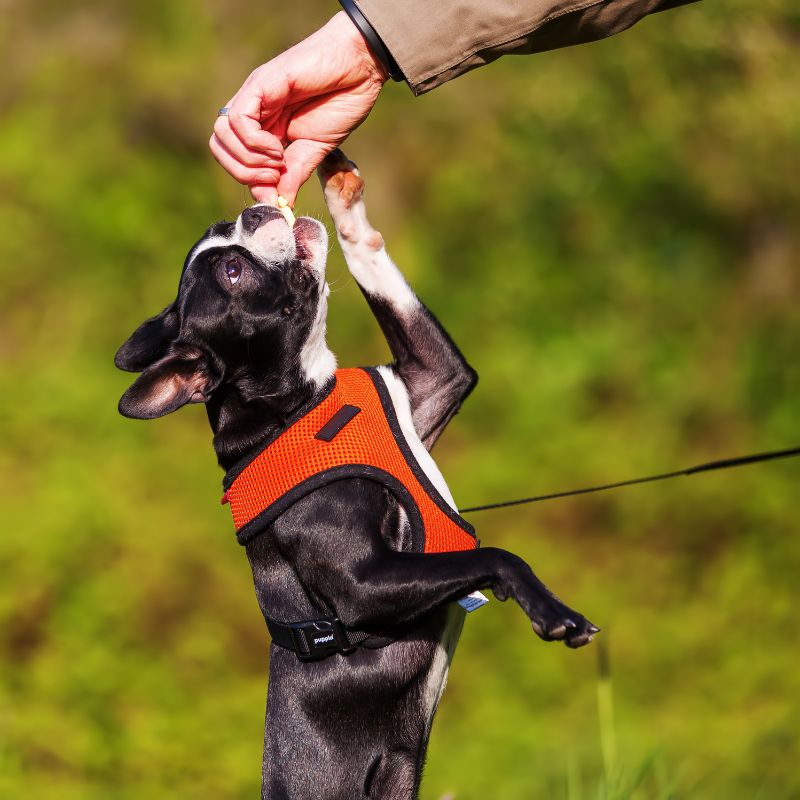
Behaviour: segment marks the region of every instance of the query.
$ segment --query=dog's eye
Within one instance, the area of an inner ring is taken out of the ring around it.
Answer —
[[[232,284],[236,284],[240,278],[241,274],[241,267],[239,263],[235,261],[230,261],[225,265],[226,273],[231,283]]]

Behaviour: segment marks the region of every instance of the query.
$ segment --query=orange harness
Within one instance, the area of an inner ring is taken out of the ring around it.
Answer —
[[[338,370],[323,398],[310,408],[305,408],[256,456],[246,464],[232,469],[225,478],[222,502],[229,502],[239,543],[243,545],[259,534],[292,504],[317,488],[345,478],[368,478],[386,486],[404,507],[412,529],[412,552],[434,553],[473,549],[478,546],[472,526],[450,507],[420,467],[401,430],[394,407],[383,379],[376,369],[347,368]]]

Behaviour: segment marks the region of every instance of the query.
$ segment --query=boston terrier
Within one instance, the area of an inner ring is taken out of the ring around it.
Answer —
[[[304,800],[417,797],[429,733],[468,606],[486,589],[501,601],[511,597],[529,618],[535,633],[545,641],[560,640],[574,648],[587,644],[599,629],[556,598],[520,558],[499,548],[476,546],[429,451],[476,382],[476,375],[443,328],[417,297],[386,252],[381,235],[367,222],[360,172],[337,150],[317,170],[346,262],[387,340],[394,362],[367,371],[339,370],[325,340],[328,288],[324,278],[329,239],[324,225],[304,216],[291,227],[278,208],[263,203],[245,209],[235,222],[215,223],[187,254],[175,302],[140,326],[120,348],[114,361],[120,369],[141,373],[119,401],[122,415],[143,420],[160,417],[189,403],[205,403],[237,528],[251,566],[258,602],[272,634],[262,775],[262,798]],[[366,464],[360,450],[352,457],[359,465],[308,467],[306,454],[293,463],[291,437],[305,425],[308,452],[321,452],[362,425],[360,443],[378,462]],[[346,376],[361,394],[358,403],[346,402],[317,430],[313,415],[325,410]],[[264,482],[286,480],[276,506],[263,510],[276,497],[255,497]],[[436,525],[458,541],[430,546]],[[386,443],[370,431],[391,430]],[[384,450],[393,466],[378,463]]]

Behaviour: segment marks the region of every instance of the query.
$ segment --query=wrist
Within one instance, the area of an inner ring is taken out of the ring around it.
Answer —
[[[339,0],[344,10],[335,16],[343,18],[354,36],[358,38],[358,43],[370,65],[381,78],[381,83],[385,83],[390,78],[397,81],[403,80],[403,75],[398,65],[378,34],[353,0]]]

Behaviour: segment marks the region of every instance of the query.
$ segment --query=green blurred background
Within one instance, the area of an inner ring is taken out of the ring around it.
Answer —
[[[239,213],[247,196],[213,161],[205,147],[216,112],[252,68],[315,28],[336,10],[335,3],[256,3],[237,0],[58,2],[0,0],[0,199],[3,276],[0,291],[2,537],[0,543],[0,785],[2,798],[251,798],[258,795],[268,641],[244,555],[233,537],[203,408],[193,407],[151,424],[122,419],[115,405],[131,378],[113,369],[113,352],[139,322],[173,298],[183,256],[209,223]],[[800,226],[800,12],[793,0],[734,0],[663,13],[606,42],[493,64],[416,100],[404,85],[388,86],[373,115],[345,147],[367,178],[369,209],[395,258],[481,375],[480,385],[435,451],[461,505],[624,478],[710,459],[799,444]],[[564,599],[601,625],[611,664],[610,682],[598,675],[598,643],[577,653],[538,641],[517,607],[495,602],[469,618],[432,736],[422,798],[586,798],[609,797],[800,798],[799,463],[790,461],[472,517],[484,542],[520,552]],[[379,332],[335,247],[330,258],[330,341],[345,366],[387,359]],[[314,181],[299,196],[298,211],[324,214]]]

